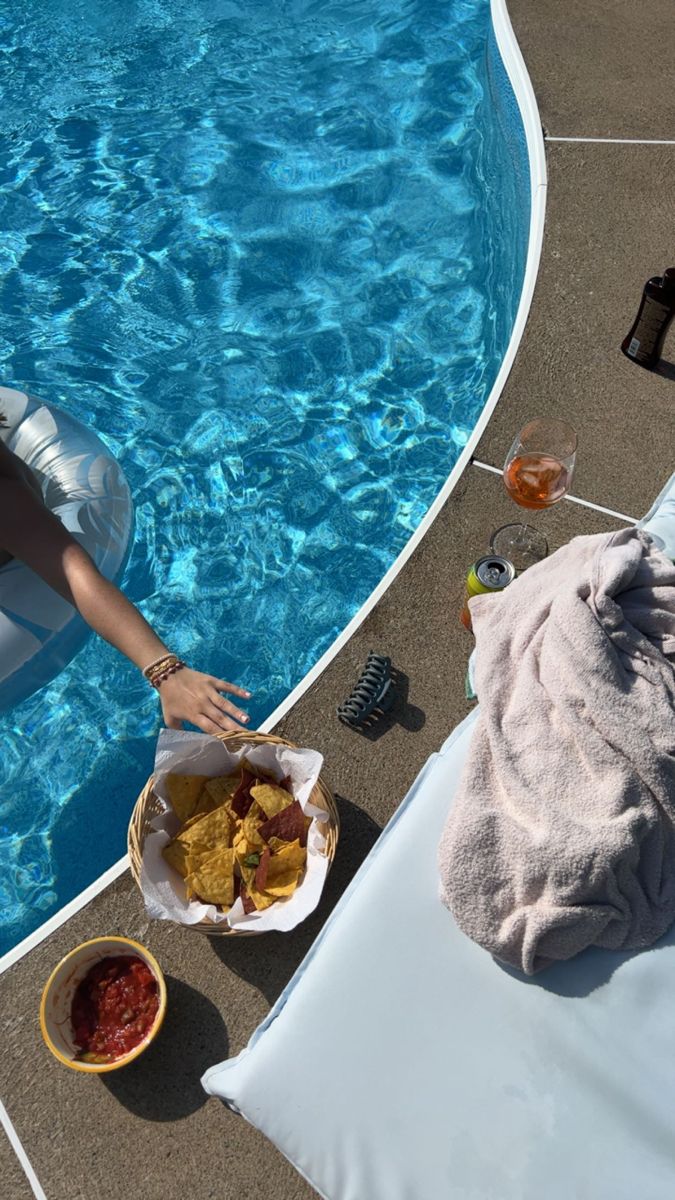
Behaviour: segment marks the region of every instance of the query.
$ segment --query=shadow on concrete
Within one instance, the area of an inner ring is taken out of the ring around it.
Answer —
[[[650,947],[641,950],[623,951],[614,951],[591,947],[577,955],[574,959],[553,964],[534,976],[526,976],[520,971],[506,964],[493,960],[504,972],[521,982],[567,998],[583,998],[607,984],[614,974],[638,955],[654,954],[660,950],[675,945],[675,926]]]
[[[202,1106],[209,1099],[200,1084],[201,1075],[208,1067],[228,1057],[229,1047],[227,1032],[219,1011],[207,998],[184,982],[167,975],[167,1009],[164,1024],[157,1039],[137,1061],[124,1069],[100,1077],[102,1082],[116,1099],[130,1111],[142,1119],[163,1122],[185,1118]]]
[[[321,900],[316,911],[294,930],[287,934],[273,933],[241,938],[210,939],[211,948],[225,966],[261,992],[271,1005],[275,1002],[303,959],[358,869],[379,836],[381,829],[371,817],[351,801],[340,795],[336,795],[341,824],[341,831],[334,863],[328,875]]]
[[[378,715],[376,711],[361,728],[353,730],[355,734],[375,743],[386,733],[397,725],[411,732],[417,732],[422,729],[426,721],[425,713],[418,707],[410,704],[408,699],[409,689],[409,676],[395,667],[391,668],[391,678],[396,694],[391,709]]]
[[[675,381],[675,363],[662,359],[654,370],[654,373],[659,375],[672,381]]]

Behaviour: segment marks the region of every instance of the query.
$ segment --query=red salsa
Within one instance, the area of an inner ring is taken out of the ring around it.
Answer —
[[[158,987],[154,974],[140,957],[133,955],[125,955],[105,958],[92,967],[78,985],[72,1002],[71,1019],[75,1043],[79,1047],[78,1059],[91,1062],[109,1062],[126,1055],[144,1039],[154,1024],[159,1006]]]

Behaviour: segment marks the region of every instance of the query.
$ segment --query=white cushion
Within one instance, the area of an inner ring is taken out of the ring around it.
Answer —
[[[460,932],[438,898],[436,848],[468,746],[474,712],[425,767],[276,1005],[239,1056],[206,1073],[203,1084],[267,1135],[324,1197],[334,1200],[660,1200],[675,1186],[675,936],[670,934],[649,951],[633,955],[591,950],[530,980],[502,968]]]

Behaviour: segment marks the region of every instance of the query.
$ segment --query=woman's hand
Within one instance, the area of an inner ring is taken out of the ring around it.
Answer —
[[[220,692],[226,692],[244,699],[250,698],[251,693],[233,684],[185,667],[166,678],[158,688],[165,724],[168,728],[181,729],[183,721],[189,721],[206,733],[213,734],[239,729],[249,721],[248,714],[237,705],[222,696]]]

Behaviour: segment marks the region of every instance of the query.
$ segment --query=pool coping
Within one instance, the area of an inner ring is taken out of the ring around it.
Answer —
[[[547,187],[547,173],[543,130],[533,87],[510,20],[506,0],[490,0],[491,19],[496,42],[521,115],[529,160],[530,192],[530,216],[526,262],[520,299],[510,339],[496,378],[476,425],[452,470],[420,523],[388,570],[357,612],[316,663],[258,728],[264,733],[270,732],[295,705],[343,648],[382,598],[423,539],[469,465],[505,386],[524,332],[534,293],[543,243]],[[24,957],[125,872],[129,866],[129,857],[125,855],[113,864],[86,888],[0,958],[0,975]],[[604,509],[611,515],[623,516]]]

